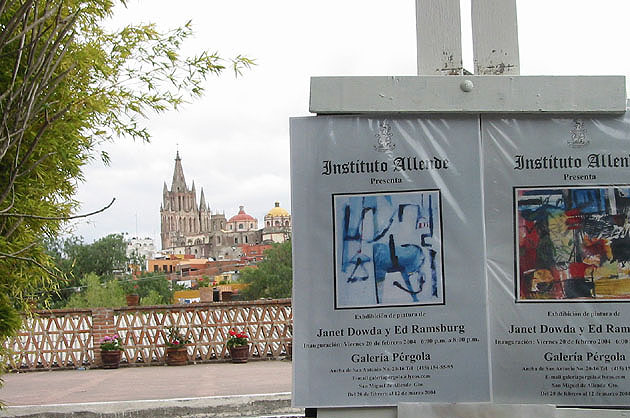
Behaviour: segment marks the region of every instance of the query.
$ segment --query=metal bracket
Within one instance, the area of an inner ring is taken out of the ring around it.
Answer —
[[[310,112],[321,114],[431,113],[565,113],[596,114],[625,112],[626,106],[625,76],[408,76],[400,77],[311,77]]]

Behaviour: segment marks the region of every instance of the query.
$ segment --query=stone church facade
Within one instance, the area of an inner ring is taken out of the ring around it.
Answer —
[[[162,203],[160,208],[161,222],[161,235],[162,251],[169,254],[189,254],[199,258],[211,258],[218,260],[238,258],[242,252],[240,246],[247,244],[260,244],[264,242],[281,242],[290,236],[290,216],[287,211],[279,207],[279,203],[264,217],[268,224],[262,229],[258,229],[258,220],[245,212],[244,207],[240,205],[238,214],[228,219],[221,213],[213,213],[205,198],[203,187],[201,190],[198,204],[194,180],[189,190],[185,180],[181,159],[177,151],[170,190],[164,181]],[[270,223],[268,218],[272,213],[282,215],[281,219],[275,216],[280,222]]]

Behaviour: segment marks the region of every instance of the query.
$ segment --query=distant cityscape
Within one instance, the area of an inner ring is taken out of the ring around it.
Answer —
[[[179,291],[175,302],[188,303],[200,301],[227,300],[238,287],[232,283],[237,277],[240,268],[253,265],[264,258],[263,253],[275,243],[285,242],[291,238],[291,214],[276,202],[263,218],[263,228],[259,228],[259,220],[247,213],[243,205],[239,206],[239,212],[228,219],[224,213],[213,212],[205,197],[204,190],[200,189],[199,204],[194,179],[189,189],[185,179],[181,157],[177,151],[170,189],[164,181],[160,210],[161,220],[161,249],[157,250],[153,238],[133,237],[127,241],[127,258],[131,260],[131,270],[138,272],[162,273],[186,288],[199,288],[195,291]],[[208,286],[209,293],[201,289]]]

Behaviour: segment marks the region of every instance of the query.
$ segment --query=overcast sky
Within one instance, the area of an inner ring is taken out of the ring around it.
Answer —
[[[240,205],[260,221],[276,200],[290,211],[289,142],[289,117],[308,116],[310,76],[416,75],[415,0],[350,0],[214,1],[130,0],[127,8],[119,8],[114,24],[152,22],[165,29],[177,27],[192,19],[195,35],[182,52],[189,53],[206,49],[228,57],[242,54],[255,59],[258,65],[236,79],[228,70],[222,76],[208,78],[204,97],[176,111],[153,117],[146,122],[153,139],[148,145],[123,139],[103,147],[111,155],[111,165],[105,166],[97,159],[85,169],[85,181],[79,187],[78,199],[84,212],[100,208],[116,197],[115,205],[105,212],[75,223],[74,232],[89,242],[111,233],[127,233],[131,236],[152,237],[159,248],[160,220],[159,212],[164,181],[170,188],[176,151],[179,150],[188,187],[194,180],[198,195],[203,188],[211,210],[225,213],[228,218],[236,214]],[[630,4],[627,0],[517,0],[521,75],[630,75],[627,26]],[[469,33],[469,2],[464,0],[464,67],[472,70],[472,48]]]

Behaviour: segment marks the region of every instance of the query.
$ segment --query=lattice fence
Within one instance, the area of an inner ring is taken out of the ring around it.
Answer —
[[[14,353],[6,361],[12,370],[25,370],[88,367],[99,366],[98,341],[103,334],[116,333],[121,336],[125,348],[121,364],[134,365],[164,365],[165,342],[168,327],[177,325],[191,342],[187,346],[190,360],[194,362],[224,361],[229,354],[225,345],[230,328],[250,335],[250,357],[255,358],[282,358],[286,353],[287,344],[291,341],[292,312],[290,299],[267,301],[208,303],[143,307],[126,307],[114,309],[39,311],[35,317],[26,320],[22,331],[5,345]]]
[[[92,314],[90,310],[59,310],[25,319],[22,330],[8,342],[7,347],[13,354],[8,360],[9,368],[18,370],[33,369],[73,368],[92,365],[94,356],[92,345]]]
[[[132,364],[163,364],[164,360],[165,342],[168,334],[167,328],[171,326],[179,327],[181,331],[191,343],[187,346],[190,360],[198,362],[205,362],[223,360],[228,355],[225,344],[230,328],[250,335],[250,355],[254,358],[278,358],[286,354],[286,345],[291,339],[290,327],[292,320],[290,300],[245,302],[202,304],[193,304],[177,308],[145,310],[133,310],[128,308],[115,311],[115,329],[121,337],[126,348],[122,360]]]

